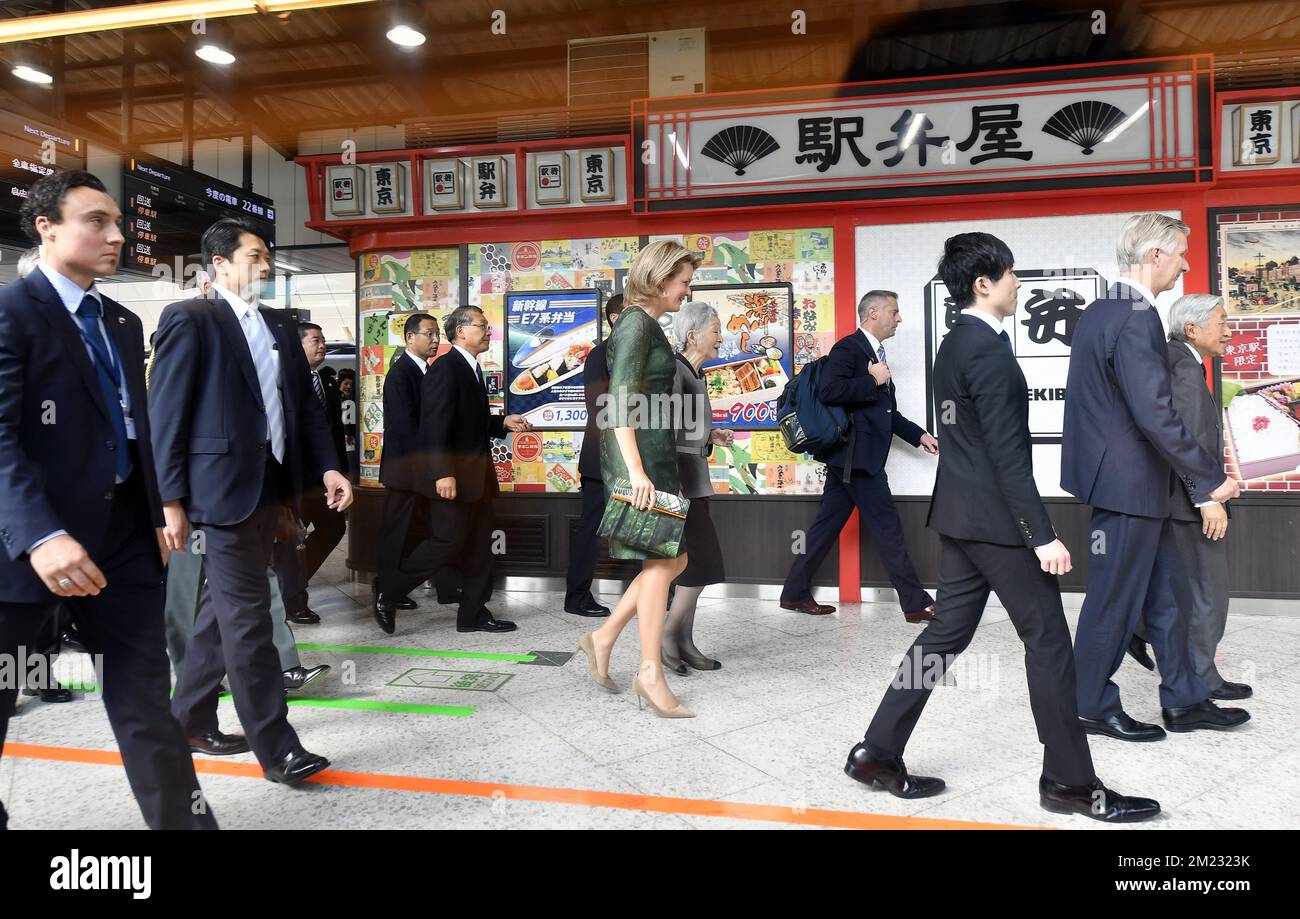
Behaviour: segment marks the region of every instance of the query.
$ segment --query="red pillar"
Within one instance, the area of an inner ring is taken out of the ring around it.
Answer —
[[[837,216],[834,226],[835,292],[835,310],[836,336],[841,337],[850,333],[857,325],[855,241],[854,222],[849,214]],[[860,546],[859,514],[856,508],[840,534],[838,545],[839,557],[839,602],[844,603],[861,603]]]

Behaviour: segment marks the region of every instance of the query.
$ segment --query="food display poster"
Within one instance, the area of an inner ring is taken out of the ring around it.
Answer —
[[[710,400],[713,424],[717,427],[753,430],[776,429],[776,402],[794,375],[792,340],[794,295],[791,283],[770,284],[692,285],[692,299],[710,304],[718,311],[723,336],[718,358],[705,362],[701,367]]]
[[[584,396],[583,369],[587,357],[600,339],[599,323],[601,295],[599,289],[547,290],[510,292],[503,295],[506,326],[506,410],[508,414],[520,414],[538,430],[580,430],[585,427],[587,412]]]

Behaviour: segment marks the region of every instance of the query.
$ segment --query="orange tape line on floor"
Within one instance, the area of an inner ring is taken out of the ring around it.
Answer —
[[[855,829],[1037,829],[1032,827],[943,819],[875,814],[808,808],[800,812],[789,807],[614,792],[330,770],[324,770],[307,781],[314,784],[427,793],[529,801],[654,812]],[[3,755],[29,759],[119,766],[123,763],[118,752],[13,743],[6,744]],[[194,759],[197,773],[262,778],[262,768],[256,764]]]

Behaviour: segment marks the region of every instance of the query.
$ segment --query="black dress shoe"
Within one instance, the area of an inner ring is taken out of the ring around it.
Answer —
[[[377,578],[372,581],[372,610],[375,620],[386,634],[395,634],[395,609],[387,603],[383,594],[379,590]]]
[[[1157,725],[1137,721],[1121,710],[1120,712],[1102,719],[1093,719],[1079,716],[1079,721],[1086,733],[1112,737],[1116,739],[1135,742],[1150,742],[1165,739],[1165,731]]]
[[[608,617],[611,609],[600,604],[592,597],[588,596],[584,601],[572,604],[566,603],[563,610],[567,613],[583,617],[594,618]]]
[[[204,734],[190,737],[188,741],[191,751],[211,755],[219,756],[240,754],[249,752],[250,748],[246,739],[243,735],[233,734],[224,734],[218,730]]]
[[[1103,822],[1116,823],[1138,822],[1157,816],[1161,811],[1159,803],[1152,799],[1123,796],[1109,789],[1097,778],[1087,785],[1077,786],[1067,786],[1040,776],[1040,802],[1042,807],[1050,812],[1066,814],[1081,814]]]
[[[1147,642],[1135,634],[1129,640],[1126,653],[1148,671],[1155,671],[1156,665],[1149,653]]]
[[[489,614],[488,618],[468,628],[457,626],[457,632],[472,632],[476,631],[495,632],[508,632],[516,630],[517,626],[515,622],[504,620],[498,620],[494,618]]]
[[[1254,694],[1251,686],[1247,684],[1224,681],[1221,686],[1211,692],[1210,699],[1224,701],[1239,700],[1249,698]]]
[[[305,608],[292,614],[287,614],[286,618],[288,622],[298,624],[319,624],[321,620],[319,615],[315,613],[309,608]]]
[[[407,595],[402,597],[396,601],[394,605],[397,610],[409,610],[417,608],[417,603]]]
[[[306,668],[299,666],[283,672],[284,688],[286,692],[301,689],[321,675],[331,669],[329,665],[322,665],[311,668]]]
[[[811,599],[788,601],[780,601],[780,608],[812,615],[827,615],[835,612],[835,607],[818,603]]]
[[[1250,714],[1244,709],[1226,707],[1222,709],[1207,699],[1193,705],[1179,708],[1161,708],[1162,722],[1169,731],[1178,732],[1187,732],[1200,729],[1224,730],[1233,728],[1250,720]]]
[[[936,795],[944,790],[945,782],[938,778],[909,775],[901,757],[897,756],[885,759],[878,759],[872,756],[863,743],[857,743],[850,752],[844,770],[848,776],[866,785],[880,787],[901,798],[921,798]]]
[[[270,781],[294,786],[329,766],[329,761],[324,757],[310,753],[301,748],[297,748],[286,755],[280,763],[264,769],[264,777]]]
[[[71,630],[65,630],[60,633],[59,644],[60,650],[65,652],[82,653],[89,653],[88,649],[80,639],[77,633]]]
[[[24,696],[39,696],[42,702],[53,703],[64,703],[72,701],[73,697],[71,690],[61,686],[50,687],[37,690],[24,688],[22,692]]]

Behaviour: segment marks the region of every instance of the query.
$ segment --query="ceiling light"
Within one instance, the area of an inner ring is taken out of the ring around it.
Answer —
[[[208,44],[200,47],[195,51],[195,55],[201,59],[210,63],[221,65],[228,65],[236,61],[235,55],[217,46]]]
[[[426,39],[425,35],[412,27],[403,24],[395,27],[387,32],[387,38],[393,43],[403,47],[416,47],[423,44]]]
[[[17,65],[12,70],[12,74],[21,79],[34,83],[47,85],[53,82],[53,77],[49,74],[26,65]]]

